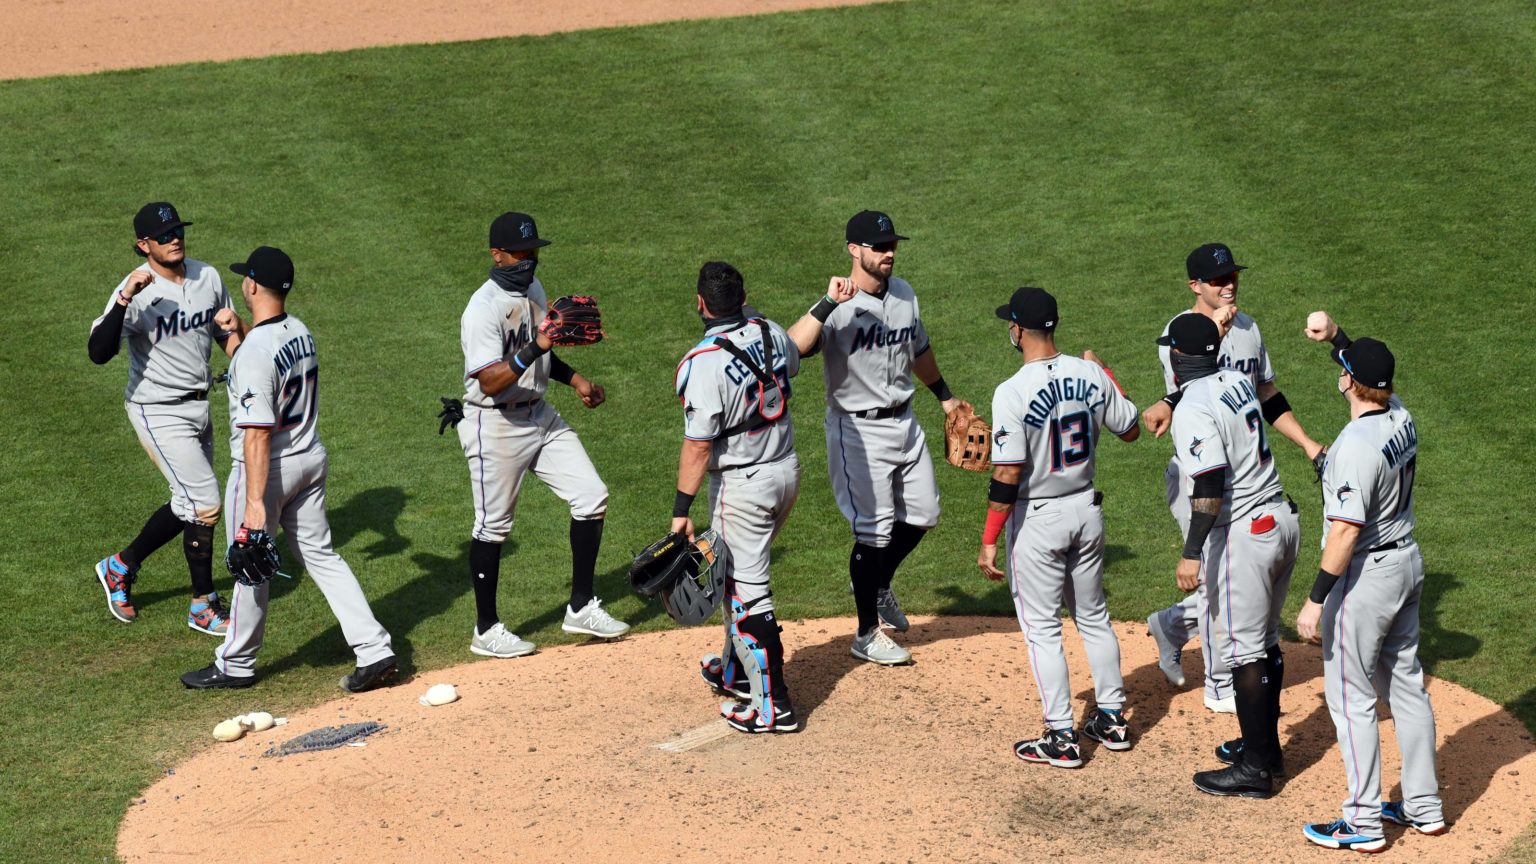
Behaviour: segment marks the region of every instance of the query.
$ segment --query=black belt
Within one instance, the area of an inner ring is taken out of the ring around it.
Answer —
[[[911,398],[899,404],[886,407],[853,412],[848,412],[848,416],[859,419],[886,419],[902,415],[910,406]]]
[[[1366,554],[1373,554],[1397,549],[1405,546],[1412,542],[1412,536],[1408,535],[1395,541],[1377,546],[1368,550]]]
[[[535,399],[512,403],[493,403],[490,407],[496,410],[514,410],[532,406],[543,400],[540,398],[533,398]]]
[[[172,404],[178,404],[193,401],[207,401],[209,391],[205,389],[191,392],[172,400]]]

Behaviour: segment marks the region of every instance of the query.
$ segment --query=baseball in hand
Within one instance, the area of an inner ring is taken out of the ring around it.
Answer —
[[[1305,331],[1305,335],[1314,341],[1325,342],[1331,341],[1337,331],[1336,326],[1326,311],[1314,311],[1308,316]]]

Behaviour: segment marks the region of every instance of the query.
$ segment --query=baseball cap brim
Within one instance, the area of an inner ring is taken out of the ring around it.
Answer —
[[[855,241],[862,245],[870,246],[883,243],[907,240],[911,238],[892,232],[887,234],[881,234],[871,238],[866,238],[860,241]]]
[[[542,238],[531,238],[506,245],[494,247],[510,252],[521,251],[525,251],[550,245],[552,241]]]
[[[996,317],[1002,320],[1013,322],[1012,321],[1011,305],[1005,304],[996,308]]]
[[[179,227],[189,227],[195,223],[178,219],[157,227],[156,234],[163,233]],[[136,239],[152,239],[153,235],[146,235]]]

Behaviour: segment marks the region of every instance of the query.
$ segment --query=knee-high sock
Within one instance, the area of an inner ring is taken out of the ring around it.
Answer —
[[[572,556],[572,581],[569,604],[572,611],[579,611],[594,597],[594,574],[604,526],[604,519],[582,520],[572,519],[570,525],[569,537]]]
[[[881,559],[880,588],[887,589],[891,586],[894,574],[904,560],[918,545],[926,533],[925,529],[918,528],[907,523],[898,521],[894,523],[890,544],[884,549]]]
[[[196,523],[185,523],[183,532],[184,552],[188,564],[193,596],[206,596],[214,591],[212,572],[212,559],[213,527]]]
[[[1281,694],[1283,689],[1285,670],[1282,651],[1278,645],[1268,649],[1266,662],[1270,703],[1269,701],[1270,720],[1269,727],[1273,730],[1274,736],[1272,743],[1274,754],[1278,757],[1282,752],[1281,744],[1278,735],[1278,722],[1281,715]]]
[[[470,573],[475,597],[477,614],[477,632],[483,633],[500,621],[496,606],[496,596],[499,577],[499,566],[502,544],[472,539],[469,553]]]
[[[879,589],[880,567],[883,549],[856,543],[851,551],[849,568],[858,618],[858,631],[861,635],[877,625],[877,597]]]
[[[1272,749],[1276,736],[1274,722],[1271,712],[1271,693],[1267,682],[1269,669],[1267,659],[1244,664],[1232,670],[1236,711],[1243,739],[1243,761],[1251,767],[1268,769],[1279,754]]]
[[[131,572],[136,571],[145,559],[178,535],[184,533],[185,525],[175,515],[168,501],[151,515],[129,546],[119,553],[119,558]]]

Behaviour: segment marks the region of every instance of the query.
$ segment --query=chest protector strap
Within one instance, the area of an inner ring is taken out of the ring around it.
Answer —
[[[752,373],[759,383],[757,417],[750,417],[745,421],[722,431],[717,440],[748,432],[756,432],[771,425],[783,416],[788,404],[778,378],[774,373],[773,338],[765,320],[758,318],[748,322],[757,324],[761,333],[765,366],[759,367],[746,352],[729,339],[722,337],[714,338],[714,344],[729,353]]]

